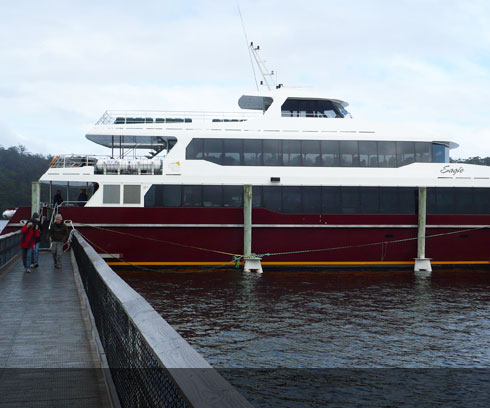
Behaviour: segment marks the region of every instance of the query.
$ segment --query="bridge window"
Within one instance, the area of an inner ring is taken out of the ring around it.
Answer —
[[[324,99],[311,99],[288,98],[283,104],[281,108],[281,115],[284,117],[305,117],[328,118],[343,118],[347,111],[338,103]]]
[[[432,146],[432,162],[441,163],[445,163],[449,162],[449,147],[445,145],[437,143],[433,143]]]

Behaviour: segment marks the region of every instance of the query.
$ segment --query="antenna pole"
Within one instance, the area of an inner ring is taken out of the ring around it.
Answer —
[[[256,75],[254,65],[252,59],[252,54],[248,45],[249,44],[247,35],[242,15],[238,0],[237,1],[237,6],[244,34],[246,45],[249,53],[250,61],[251,64],[254,77],[255,84],[256,86],[258,92],[260,90],[259,89]]]
[[[251,42],[249,47],[258,67],[261,74],[263,78],[263,84],[270,90],[272,89],[271,84],[269,81],[274,74],[274,71],[269,71],[266,66],[265,63],[266,61],[261,59],[259,54],[260,48],[260,46],[254,46],[253,42]]]

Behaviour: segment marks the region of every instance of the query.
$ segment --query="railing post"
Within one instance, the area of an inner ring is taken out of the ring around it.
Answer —
[[[33,181],[35,182],[32,182],[32,188],[31,193],[32,191],[31,198],[31,215],[35,212],[39,213],[40,209],[40,197],[41,189],[40,187],[41,183],[37,181]]]
[[[244,262],[244,271],[256,271],[261,273],[262,271],[261,263],[259,258],[252,254],[252,201],[253,193],[251,185],[243,185],[244,197],[243,205],[244,223],[244,246],[243,250]]]
[[[252,235],[252,185],[244,185],[243,189],[244,193],[244,203],[243,207],[244,221],[244,243],[243,254],[247,257],[251,255]]]
[[[418,200],[418,228],[417,251],[417,257],[415,260],[414,271],[424,271],[431,272],[431,267],[430,258],[425,258],[425,247],[426,225],[427,199],[427,187],[419,187]]]

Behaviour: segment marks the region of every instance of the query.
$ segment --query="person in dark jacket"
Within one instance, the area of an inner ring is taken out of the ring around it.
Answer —
[[[82,188],[78,197],[78,200],[76,201],[80,202],[77,204],[80,206],[84,206],[87,201],[88,201],[88,197],[87,192],[85,188]]]
[[[61,193],[61,189],[58,189],[57,192],[53,198],[53,205],[56,206],[60,205],[64,200]]]
[[[30,221],[33,225],[35,230],[39,232],[39,236],[36,237],[35,245],[34,246],[32,252],[32,264],[29,266],[32,268],[37,268],[39,267],[38,263],[39,255],[39,249],[41,241],[41,234],[42,236],[41,227],[41,223],[40,218],[38,213],[34,213],[31,220]]]
[[[22,259],[26,274],[31,272],[30,266],[31,264],[32,251],[35,244],[36,238],[40,236],[40,232],[34,228],[33,222],[27,222],[21,230],[21,239],[20,244],[22,252]]]
[[[69,234],[67,226],[62,222],[63,219],[60,213],[55,216],[55,222],[51,226],[49,231],[52,243],[52,247],[51,251],[53,256],[53,259],[55,264],[55,268],[61,268],[61,262],[63,251],[63,246],[68,237]]]

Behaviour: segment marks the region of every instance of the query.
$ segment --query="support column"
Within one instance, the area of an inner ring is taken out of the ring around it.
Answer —
[[[32,186],[31,205],[31,215],[35,212],[39,213],[40,209],[40,203],[41,187],[41,183],[37,181],[36,182],[32,182]]]
[[[244,217],[244,246],[243,250],[244,260],[244,271],[253,271],[257,272],[262,273],[262,270],[260,258],[255,256],[252,253],[252,185],[244,185],[243,189],[244,189],[243,211]]]
[[[415,262],[414,271],[428,271],[428,272],[432,271],[430,259],[425,257],[425,242],[426,230],[427,188],[425,187],[419,187],[418,200],[418,229],[417,252],[417,258],[415,258]]]
[[[251,256],[252,232],[252,185],[244,185],[243,189],[244,193],[243,209],[244,221],[244,244],[243,253],[245,257]]]

